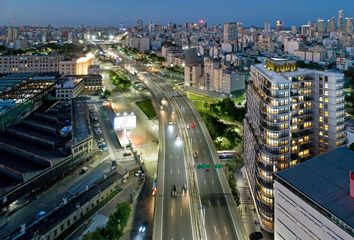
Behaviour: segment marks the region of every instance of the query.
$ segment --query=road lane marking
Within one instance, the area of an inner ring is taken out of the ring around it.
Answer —
[[[182,207],[180,210],[180,214],[182,217]]]
[[[179,155],[176,155],[176,158],[179,158]]]
[[[209,207],[211,207],[211,203],[209,199],[208,201],[209,205]]]
[[[211,181],[212,181],[212,184],[214,184],[213,178]]]
[[[172,159],[172,154],[170,154],[170,158]]]
[[[215,224],[214,226],[214,231],[216,235],[218,234],[216,228]]]
[[[180,174],[180,170],[178,169],[177,168],[178,176]]]
[[[173,218],[173,209],[171,207],[171,215]]]
[[[171,173],[172,176],[172,167],[170,171]]]
[[[228,235],[228,233],[225,225],[224,228],[226,235]]]
[[[200,141],[201,144],[203,142],[201,138]]]
[[[218,206],[220,206],[220,204],[218,200],[217,201]]]
[[[204,183],[206,186],[206,180],[204,178]]]

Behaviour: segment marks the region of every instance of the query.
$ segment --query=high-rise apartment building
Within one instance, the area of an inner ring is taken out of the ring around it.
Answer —
[[[238,27],[237,23],[225,23],[224,25],[223,38],[223,42],[226,43],[231,43],[236,41],[237,39],[238,29],[237,31]]]
[[[251,67],[251,77],[247,90],[247,112],[244,122],[244,158],[247,176],[261,226],[268,231],[274,231],[273,174],[279,171],[304,161],[314,156],[343,145],[346,141],[346,136],[344,128],[344,111],[343,74],[305,69],[298,69],[295,62],[283,59],[268,59],[265,64],[258,64]]]
[[[344,32],[345,30],[345,24],[344,20],[345,22],[344,15],[344,10],[339,10],[338,13],[338,29],[340,32]]]
[[[323,19],[318,19],[317,24],[317,32],[323,34],[325,31],[325,23]]]
[[[327,31],[328,33],[333,32],[335,32],[335,19],[333,18],[328,20],[327,21]]]
[[[347,18],[346,19],[346,23],[345,21],[346,26],[345,29],[346,33],[351,33],[349,34],[353,33],[353,18],[351,17]]]
[[[11,27],[8,27],[7,32],[7,39],[6,39],[8,43],[12,42],[12,43],[17,39],[18,33],[17,28],[13,27],[9,26]]]

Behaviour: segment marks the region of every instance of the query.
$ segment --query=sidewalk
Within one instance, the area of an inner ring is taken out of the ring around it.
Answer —
[[[242,221],[245,227],[247,234],[248,235],[253,232],[258,231],[262,232],[263,236],[263,240],[272,240],[273,238],[270,234],[262,230],[259,224],[255,209],[249,188],[246,178],[245,169],[243,166],[235,175],[237,187],[238,191],[239,189],[240,197],[240,206],[238,207],[241,215]]]

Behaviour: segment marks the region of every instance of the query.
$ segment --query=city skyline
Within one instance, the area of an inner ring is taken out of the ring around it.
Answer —
[[[121,23],[127,25],[134,24],[136,20],[141,19],[145,22],[159,22],[163,23],[172,22],[182,23],[189,22],[194,22],[200,19],[204,19],[211,25],[219,24],[232,21],[243,22],[245,26],[255,26],[262,27],[265,21],[270,21],[274,27],[276,20],[281,20],[286,27],[304,24],[309,20],[317,20],[318,18],[327,19],[338,16],[338,9],[344,9],[345,17],[354,15],[354,3],[347,0],[332,1],[328,0],[322,1],[313,1],[309,2],[304,0],[297,1],[289,10],[289,2],[281,2],[277,0],[272,0],[265,2],[257,0],[246,2],[231,2],[224,0],[206,4],[199,0],[190,3],[185,0],[168,4],[161,0],[157,0],[147,3],[143,3],[136,0],[116,2],[111,0],[100,2],[95,0],[89,1],[77,0],[73,2],[66,0],[58,2],[52,2],[44,4],[40,1],[36,0],[29,2],[22,0],[9,1],[5,0],[0,3],[0,25],[46,25],[50,24],[58,26],[65,25],[77,26],[82,24],[86,25],[117,26]],[[321,8],[318,8],[318,4],[321,4]],[[64,11],[66,16],[62,18]],[[221,8],[220,6],[231,6]],[[76,10],[81,9],[80,13]],[[254,6],[258,7],[256,10]]]

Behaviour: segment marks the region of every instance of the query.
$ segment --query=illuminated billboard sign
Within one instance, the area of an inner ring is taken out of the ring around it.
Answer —
[[[126,113],[120,114],[119,113],[115,116],[114,121],[114,130],[116,131],[133,129],[136,128],[136,115],[133,113],[129,113],[131,114]]]

